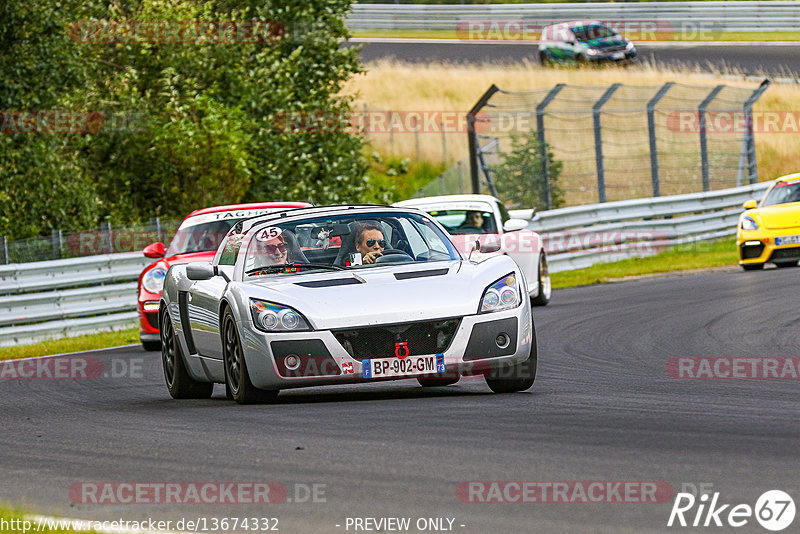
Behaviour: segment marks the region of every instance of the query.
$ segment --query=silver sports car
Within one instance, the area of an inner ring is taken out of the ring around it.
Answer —
[[[164,372],[169,392],[175,398],[211,397],[214,383],[225,383],[228,397],[242,404],[273,401],[281,389],[414,378],[423,386],[443,386],[457,382],[462,375],[481,375],[494,392],[523,391],[534,385],[537,358],[536,339],[526,277],[509,256],[495,256],[476,261],[458,252],[439,223],[422,210],[381,206],[336,206],[299,209],[247,219],[235,224],[222,242],[212,262],[172,266],[167,273],[159,311]]]

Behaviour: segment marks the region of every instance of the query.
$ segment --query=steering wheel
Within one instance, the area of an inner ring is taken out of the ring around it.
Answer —
[[[485,233],[485,230],[483,228],[470,225],[462,225],[457,228],[458,232],[464,234],[481,233]]]
[[[382,255],[376,258],[375,264],[382,263],[403,263],[407,262],[414,261],[412,257],[407,253],[401,250],[397,249],[387,249],[382,251]]]

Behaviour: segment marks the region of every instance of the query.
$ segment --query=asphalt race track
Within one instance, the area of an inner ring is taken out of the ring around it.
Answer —
[[[780,46],[748,45],[701,45],[682,47],[666,47],[637,43],[641,60],[647,62],[653,61],[656,65],[697,67],[706,71],[724,68],[733,68],[745,74],[763,74],[782,76],[800,74],[800,44]],[[486,62],[517,63],[528,60],[538,64],[538,44],[467,43],[463,42],[437,43],[389,42],[363,43],[362,58],[367,62],[390,57],[409,62],[420,62],[441,61],[476,64]]]
[[[752,505],[765,490],[780,489],[800,497],[796,452],[800,437],[800,380],[678,380],[667,376],[667,361],[677,357],[800,357],[800,308],[796,295],[800,269],[772,269],[761,272],[731,271],[619,283],[555,291],[551,305],[535,312],[539,346],[539,376],[531,392],[493,395],[481,379],[464,379],[454,386],[423,391],[414,381],[283,392],[276,405],[240,406],[226,399],[220,385],[210,401],[171,401],[164,385],[159,356],[133,346],[88,353],[124,377],[89,380],[0,380],[3,431],[0,437],[0,498],[41,512],[68,517],[116,519],[227,517],[277,517],[281,533],[345,533],[346,517],[454,518],[453,531],[464,533],[597,533],[698,531],[666,526],[674,498],[660,503],[470,503],[459,500],[455,489],[464,481],[661,481],[680,491],[684,484],[711,484],[723,503]],[[289,498],[296,500],[297,484],[324,484],[321,501],[267,505],[96,505],[70,502],[71,485],[90,482],[276,481],[287,487]],[[764,531],[751,517],[745,532]],[[711,532],[729,532],[735,529],[710,527]]]

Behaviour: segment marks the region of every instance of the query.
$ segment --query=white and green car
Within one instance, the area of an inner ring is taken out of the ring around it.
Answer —
[[[543,29],[539,46],[539,53],[540,63],[544,66],[554,63],[572,64],[621,63],[629,63],[637,60],[637,52],[633,43],[614,30],[609,28],[599,21],[588,20],[567,22],[547,26]]]

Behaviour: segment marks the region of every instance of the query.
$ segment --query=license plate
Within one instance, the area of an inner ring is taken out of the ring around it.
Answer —
[[[775,245],[791,245],[800,243],[800,235],[792,235],[794,236],[775,237]]]
[[[382,378],[402,376],[411,376],[425,374],[443,373],[445,370],[443,353],[434,355],[420,356],[409,356],[402,359],[398,358],[366,359],[362,361],[362,376],[366,379]]]
[[[615,52],[611,54],[612,59],[623,59],[625,56],[625,52],[621,51],[617,52]]]

